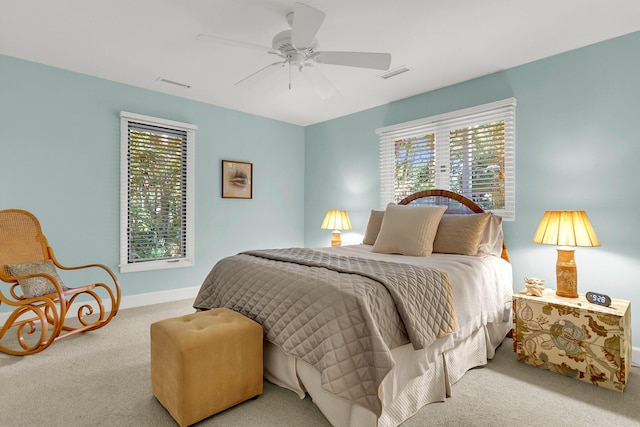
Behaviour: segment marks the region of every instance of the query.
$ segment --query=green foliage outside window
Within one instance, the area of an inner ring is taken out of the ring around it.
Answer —
[[[505,129],[504,121],[497,121],[450,131],[450,189],[455,192],[463,194],[475,202],[485,210],[501,209],[505,208],[504,151]]]
[[[395,201],[396,203],[411,194],[417,192],[435,188],[435,138],[434,134],[421,135],[423,136],[409,138],[396,141],[395,146]]]
[[[129,202],[128,211],[129,261],[133,262],[154,259],[174,258],[184,256],[185,231],[183,226],[186,208],[185,160],[186,150],[186,139],[179,136],[129,129]]]
[[[438,182],[436,175],[436,134],[432,133],[395,141],[395,203],[413,193],[436,188],[446,188],[469,198],[486,210],[505,209],[505,166],[504,162],[505,130],[505,121],[497,121],[473,126],[449,130],[448,135],[448,166],[447,183]]]

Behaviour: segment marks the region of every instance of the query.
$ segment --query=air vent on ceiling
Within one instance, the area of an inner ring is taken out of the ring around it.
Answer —
[[[159,82],[166,83],[178,86],[185,88],[190,88],[191,86],[187,84],[171,80],[160,77],[158,77],[157,81]]]
[[[407,72],[411,70],[409,67],[403,65],[394,69],[388,71],[382,74],[378,75],[378,77],[380,77],[384,79],[388,79],[396,76],[403,73]]]

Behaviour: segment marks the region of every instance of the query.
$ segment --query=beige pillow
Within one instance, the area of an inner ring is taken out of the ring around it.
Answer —
[[[378,236],[371,251],[381,253],[395,253],[412,256],[430,256],[433,249],[433,242],[441,218],[446,209],[446,206],[413,206],[389,204],[386,209]]]
[[[367,226],[363,240],[363,244],[373,245],[374,244],[379,233],[384,215],[384,211],[371,210],[369,221]]]
[[[478,213],[480,214],[444,215],[439,224],[436,236],[435,235],[433,253],[457,254],[475,256],[478,252],[478,248],[484,233],[490,214],[486,213]]]
[[[40,273],[48,274],[58,281],[58,282],[63,289],[67,289],[58,275],[52,260],[47,260],[42,262],[18,264],[13,264],[7,265],[7,269],[12,276],[23,276]],[[32,278],[22,279],[18,281],[23,293],[26,298],[31,298],[58,292],[55,286],[47,277],[34,277]]]

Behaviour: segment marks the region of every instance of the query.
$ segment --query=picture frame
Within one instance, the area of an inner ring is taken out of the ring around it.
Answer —
[[[247,199],[252,199],[253,171],[253,164],[249,162],[245,162],[228,160],[222,160],[222,198]]]

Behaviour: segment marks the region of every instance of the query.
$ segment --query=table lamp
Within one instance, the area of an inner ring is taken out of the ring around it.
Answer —
[[[556,268],[557,283],[556,292],[558,296],[573,298],[578,298],[577,277],[577,269],[574,257],[574,247],[579,246],[587,247],[600,246],[599,241],[585,211],[546,211],[533,237],[533,242],[538,243],[556,245],[558,253]]]
[[[344,210],[328,210],[321,225],[321,229],[329,229],[334,230],[332,235],[331,246],[341,246],[341,235],[340,230],[351,230],[352,228],[347,212]]]

